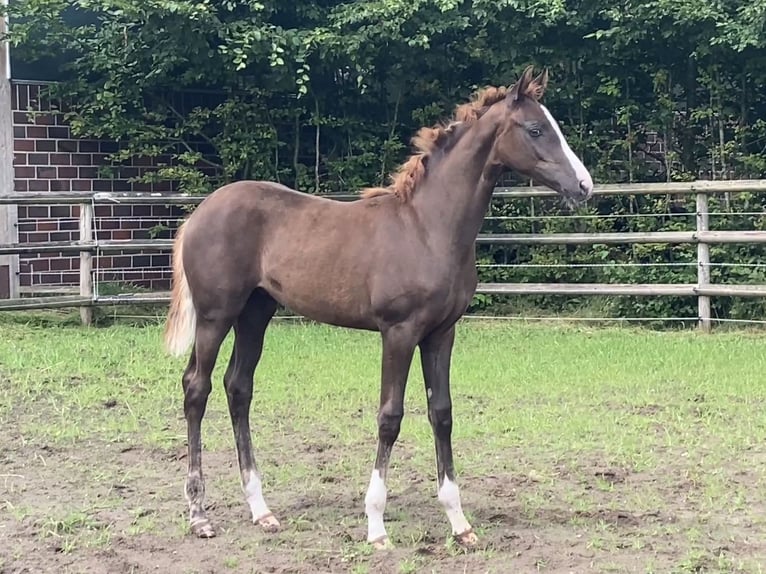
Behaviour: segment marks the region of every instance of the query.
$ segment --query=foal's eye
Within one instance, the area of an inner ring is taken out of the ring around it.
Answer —
[[[529,131],[529,133],[532,137],[536,137],[535,138],[540,136],[542,132],[541,131],[539,128],[531,128]]]

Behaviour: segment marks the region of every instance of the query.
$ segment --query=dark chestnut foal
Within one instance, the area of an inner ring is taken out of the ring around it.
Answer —
[[[249,418],[254,373],[261,354],[265,331],[279,303],[312,320],[343,327],[379,331],[383,340],[377,453],[365,501],[369,542],[380,548],[389,544],[383,518],[386,501],[386,478],[392,448],[399,435],[407,377],[416,346],[420,347],[429,418],[435,439],[438,495],[457,541],[471,546],[477,539],[463,512],[455,476],[451,443],[450,361],[457,322],[468,306],[477,285],[474,244],[499,175],[512,169],[555,190],[571,204],[588,199],[593,186],[590,174],[571,150],[551,114],[539,101],[547,84],[547,71],[534,79],[530,67],[511,88],[488,88],[477,93],[471,102],[458,107],[450,124],[421,129],[413,139],[415,152],[394,175],[390,187],[365,190],[359,201],[346,203],[304,194],[272,182],[244,181],[223,186],[205,199],[181,227],[174,243],[174,286],[166,330],[166,346],[176,356],[193,347],[183,378],[184,409],[188,430],[188,474],[185,485],[192,532],[201,537],[215,536],[204,507],[204,484],[201,461],[201,424],[211,386],[211,376],[221,343],[233,326],[236,339],[224,381],[236,443],[242,485],[254,522],[271,531],[281,526],[264,500],[260,475],[252,451]]]

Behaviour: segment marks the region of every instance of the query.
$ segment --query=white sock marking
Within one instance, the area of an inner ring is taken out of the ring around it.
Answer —
[[[579,181],[584,182],[584,185],[589,192],[593,190],[593,182],[590,174],[581,161],[571,149],[553,116],[545,106],[540,105],[546,117],[552,126],[555,132],[559,137],[565,155],[569,161]]]
[[[468,531],[471,527],[464,515],[461,504],[459,489],[456,483],[452,482],[445,476],[444,481],[438,492],[438,498],[445,510],[451,525],[453,534],[458,535]]]
[[[247,482],[243,488],[248,504],[251,510],[253,523],[271,512],[270,511],[264,499],[262,491],[262,481],[256,472],[250,472]]]
[[[387,492],[384,480],[383,480],[379,471],[375,468],[372,473],[365,499],[365,508],[368,520],[368,542],[372,542],[383,537],[387,536],[383,520],[383,516],[386,504]]]

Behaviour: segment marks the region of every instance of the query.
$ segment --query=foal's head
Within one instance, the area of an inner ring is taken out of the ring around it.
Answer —
[[[545,90],[548,78],[547,69],[534,79],[531,65],[507,94],[504,102],[497,105],[505,105],[503,125],[499,131],[494,149],[495,159],[503,165],[547,186],[560,194],[570,203],[577,203],[589,198],[593,189],[593,183],[589,172],[568,145],[557,123],[550,113],[539,101]]]

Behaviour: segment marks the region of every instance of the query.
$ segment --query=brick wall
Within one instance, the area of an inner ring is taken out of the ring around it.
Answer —
[[[118,150],[115,142],[74,138],[60,114],[53,114],[49,103],[40,97],[40,86],[23,83],[12,83],[13,132],[14,142],[14,184],[16,192],[57,192],[61,191],[102,192],[138,191],[173,192],[169,181],[151,184],[133,183],[128,180],[155,168],[156,164],[152,158],[138,158],[116,170],[108,170],[107,154]],[[184,214],[179,209],[158,205],[96,205],[94,227],[98,240],[149,239],[149,229],[161,224],[174,229],[177,219]],[[128,253],[95,258],[94,266],[98,281],[124,282],[153,289],[168,289],[170,277],[168,253]],[[59,205],[41,206],[18,206],[18,234],[20,243],[78,240],[79,207]],[[68,254],[45,254],[20,257],[20,283],[25,291],[41,291],[51,287],[76,286],[79,282],[79,256]],[[158,237],[170,237],[166,231]]]

